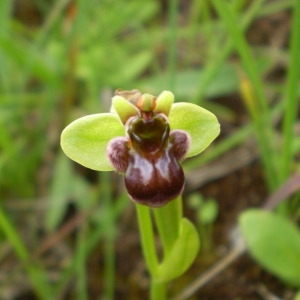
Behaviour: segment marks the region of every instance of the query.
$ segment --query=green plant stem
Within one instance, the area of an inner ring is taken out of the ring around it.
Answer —
[[[158,260],[155,247],[154,236],[150,210],[148,207],[138,204],[136,204],[137,213],[140,233],[142,248],[146,264],[152,278],[153,278],[157,275],[158,265]]]
[[[182,218],[182,200],[180,195],[175,199],[170,202],[166,205],[160,208],[157,208],[153,210],[157,227],[161,241],[163,246],[165,258],[170,253],[179,235],[180,227],[180,222]]]
[[[151,285],[150,296],[151,300],[155,300],[159,299],[160,300],[166,300],[167,298],[167,292],[166,283],[162,282],[157,282],[154,280],[152,280]]]
[[[142,247],[147,267],[151,275],[151,299],[154,300],[158,299],[162,300],[166,299],[166,282],[161,282],[157,276],[159,264],[156,252],[152,221],[151,216],[151,212],[148,207],[137,204],[136,206],[137,210]],[[182,218],[182,200],[181,195],[163,207],[153,209],[154,214],[157,227],[164,251],[164,259],[172,250],[172,248],[179,235],[180,229],[180,222]]]
[[[285,109],[283,123],[283,150],[282,148],[281,170],[280,174],[282,175],[281,180],[284,181],[288,176],[290,174],[293,160],[293,150],[294,128],[295,121],[296,121],[299,104],[297,92],[300,75],[300,66],[299,62],[300,44],[300,0],[294,0],[294,9],[292,27],[292,33],[291,38],[289,66],[288,71],[286,87],[284,100],[285,105]]]

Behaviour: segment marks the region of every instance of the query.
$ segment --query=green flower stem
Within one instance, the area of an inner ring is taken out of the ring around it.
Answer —
[[[162,282],[156,282],[156,281],[152,279],[151,285],[150,298],[152,300],[158,300],[156,299],[162,300],[166,300],[167,298],[167,292],[166,283]]]
[[[157,275],[158,265],[158,260],[155,248],[154,236],[150,210],[148,207],[138,204],[136,204],[137,213],[140,233],[143,253],[147,267],[153,279]]]
[[[136,204],[142,245],[143,251],[147,267],[151,275],[151,299],[158,299],[162,300],[167,299],[166,286],[166,282],[161,282],[157,277],[159,264],[156,252],[155,245],[151,212],[149,208],[145,206]],[[180,228],[180,222],[182,218],[182,200],[181,195],[163,207],[154,209],[153,210],[157,227],[164,251],[164,259],[168,256],[179,236]]]
[[[182,218],[182,200],[181,195],[175,199],[164,206],[153,210],[157,227],[163,247],[165,258],[170,253],[179,235],[180,226],[180,222]]]

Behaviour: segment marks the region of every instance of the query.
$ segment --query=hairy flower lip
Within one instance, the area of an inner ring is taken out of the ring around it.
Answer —
[[[180,189],[179,188],[178,192],[168,197],[165,196],[165,195],[157,193],[155,196],[150,198],[150,197],[143,199],[136,199],[132,196],[129,194],[130,199],[135,202],[152,208],[159,208],[164,206],[177,197],[183,192],[185,186],[185,182]]]
[[[170,129],[169,123],[166,119],[159,115],[155,115],[150,119],[146,119],[146,120],[142,117],[137,117],[132,120],[128,127],[127,133],[133,149],[134,149],[142,155],[147,156],[148,154],[151,155],[158,152],[164,151],[167,145],[169,137]]]
[[[157,158],[151,159],[134,154],[129,157],[129,164],[125,174],[124,182],[128,193],[132,200],[138,203],[152,207],[161,207],[177,197],[183,190],[185,181],[183,171],[179,163],[173,154],[170,148],[169,149],[156,159]]]
[[[109,141],[106,151],[106,154],[116,171],[123,173],[126,171],[128,164],[127,151],[129,151],[129,147],[128,145],[129,141],[127,137],[116,137]]]
[[[175,130],[171,130],[170,133],[170,143],[174,146],[172,150],[176,152],[175,155],[178,161],[180,162],[184,160],[185,158],[191,143],[191,138],[187,131],[177,129]],[[174,139],[176,140],[177,136],[178,137],[180,136],[181,141],[179,142],[177,139],[177,143],[176,141],[174,145]],[[177,147],[184,142],[186,146],[184,147]]]
[[[176,130],[170,131],[170,126],[167,117],[160,113],[153,113],[145,118],[142,114],[131,118],[126,122],[127,132],[126,138],[115,139],[109,143],[107,154],[112,163],[117,170],[124,173],[124,180],[127,191],[132,200],[138,203],[152,207],[161,207],[177,197],[182,192],[184,185],[184,174],[179,162],[187,152],[190,141],[190,137],[182,130]]]

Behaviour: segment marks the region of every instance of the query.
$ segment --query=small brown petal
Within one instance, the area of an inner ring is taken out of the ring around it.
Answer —
[[[172,145],[172,150],[177,160],[180,161],[184,158],[188,151],[190,144],[190,137],[188,133],[182,130],[172,130],[170,134],[170,142]]]
[[[112,164],[118,172],[125,172],[127,168],[128,164],[129,153],[128,144],[128,138],[124,137],[119,137],[112,139],[109,143],[107,147],[107,155]]]

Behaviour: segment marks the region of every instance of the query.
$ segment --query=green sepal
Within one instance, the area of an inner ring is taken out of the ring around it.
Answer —
[[[251,254],[265,269],[282,279],[283,281],[299,288],[300,286],[300,231],[292,222],[280,215],[270,212],[257,209],[249,209],[241,214],[239,221],[240,228],[245,239]]]
[[[76,120],[67,126],[63,131],[61,135],[61,146],[66,155],[73,160],[86,167],[94,170],[103,171],[110,171],[114,169],[107,157],[107,146],[110,140],[119,136],[125,136],[125,130],[118,116],[118,115],[110,113],[103,113],[99,114],[94,114],[83,117]]]
[[[186,131],[190,135],[191,139],[191,144],[186,157],[190,157],[198,154],[207,148],[212,141],[219,135],[220,131],[220,125],[215,115],[207,110],[197,105],[190,103],[176,103],[172,105],[171,110],[169,116],[170,129],[180,129]]]
[[[112,106],[120,118],[123,124],[125,124],[127,120],[131,117],[139,114],[139,110],[136,107],[123,97],[121,96],[114,96],[112,99]]]
[[[156,113],[162,113],[168,116],[173,103],[174,103],[174,96],[172,92],[168,91],[164,91],[157,97],[156,101],[156,105],[154,111]]]
[[[160,282],[167,282],[176,278],[183,274],[191,265],[194,261],[199,251],[200,243],[199,236],[193,224],[187,219],[183,218],[180,225],[180,234],[173,247],[172,250],[159,266],[157,271],[157,275],[155,279]]]

